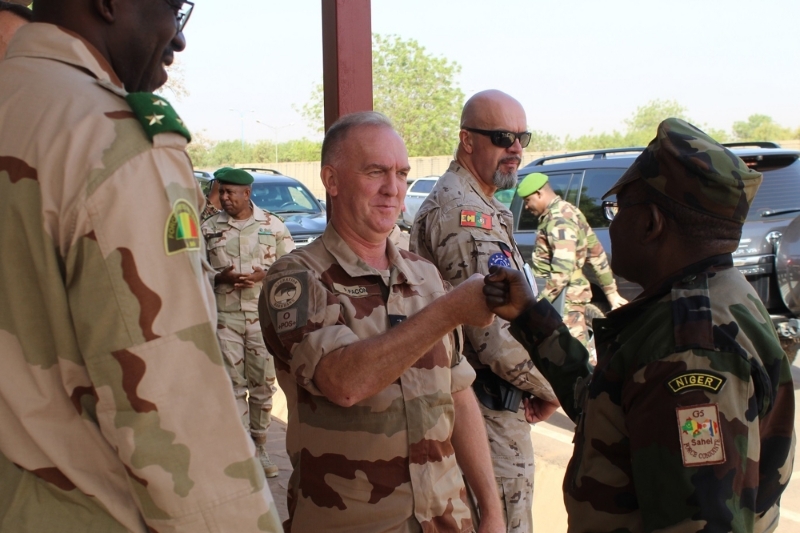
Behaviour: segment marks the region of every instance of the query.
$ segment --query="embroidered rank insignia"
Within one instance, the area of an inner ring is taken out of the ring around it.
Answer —
[[[186,251],[193,251],[200,250],[200,238],[198,216],[195,208],[187,201],[183,199],[179,199],[174,203],[172,211],[167,221],[165,229],[165,248],[167,255],[171,255]]]
[[[126,97],[127,102],[142,125],[151,142],[157,134],[168,132],[175,132],[185,137],[187,141],[191,142],[191,136],[189,131],[174,109],[166,99],[154,94],[153,93],[129,93]]]
[[[489,258],[488,265],[489,267],[494,266],[501,266],[511,268],[511,263],[507,255],[503,252],[499,252],[494,254]]]
[[[460,226],[465,227],[475,227],[489,230],[492,229],[492,216],[480,212],[467,210],[462,210],[460,214]]]
[[[693,467],[719,464],[725,462],[725,454],[717,404],[709,404],[676,408],[678,427],[680,436],[683,464],[687,467]]]
[[[727,381],[725,377],[709,371],[688,371],[680,374],[669,380],[666,384],[673,394],[680,394],[694,390],[706,390],[714,393],[718,393]]]

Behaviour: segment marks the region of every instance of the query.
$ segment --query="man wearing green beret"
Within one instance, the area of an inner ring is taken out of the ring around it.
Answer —
[[[206,197],[206,205],[201,215],[201,222],[203,222],[212,216],[220,212],[221,208],[219,197],[219,180],[227,171],[232,170],[232,167],[222,167],[214,172],[214,178],[211,182],[211,186]]]
[[[219,195],[222,211],[208,218],[201,227],[207,246],[208,259],[214,270],[211,279],[215,294],[218,312],[217,335],[222,352],[224,365],[230,376],[242,421],[256,445],[256,453],[267,477],[278,476],[278,468],[270,459],[265,448],[272,406],[272,396],[276,390],[274,360],[267,350],[261,333],[258,316],[258,298],[267,269],[280,257],[294,249],[294,242],[283,222],[276,216],[255,206],[251,200],[253,176],[242,169],[222,168],[215,173],[215,181],[219,181]]]
[[[546,280],[541,297],[552,303],[565,291],[563,316],[572,336],[587,346],[589,341],[585,317],[585,308],[592,300],[591,284],[582,271],[587,262],[598,279],[612,309],[618,308],[628,302],[619,295],[605,252],[583,214],[577,207],[562,199],[550,186],[547,174],[533,173],[525,177],[517,187],[517,194],[524,199],[524,208],[539,219],[538,232],[532,259],[534,277]]]
[[[732,253],[737,249],[744,221],[762,176],[700,130],[677,118],[661,122],[656,137],[609,192],[618,198],[603,204],[613,219],[610,229],[613,271],[645,288],[633,302],[594,322],[599,365],[592,370],[586,349],[572,337],[547,300],[535,301],[523,277],[509,269],[495,269],[486,279],[487,301],[498,315],[512,321],[511,330],[553,385],[566,412],[576,424],[575,446],[564,484],[570,532],[607,531],[677,531],[763,532],[777,529],[780,497],[791,477],[794,454],[794,392],[789,364],[764,306],[741,272],[733,266]]]

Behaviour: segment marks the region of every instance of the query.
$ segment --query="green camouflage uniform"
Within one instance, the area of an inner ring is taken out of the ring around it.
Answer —
[[[500,264],[521,269],[524,263],[512,236],[513,218],[511,213],[502,203],[485,195],[473,176],[454,160],[423,203],[415,219],[410,240],[410,250],[433,262],[445,280],[455,287],[475,273],[487,274],[490,264]],[[522,532],[533,530],[531,515],[534,473],[534,458],[529,424],[525,418],[523,408],[516,412],[492,410],[479,403],[487,429],[492,460],[499,492],[506,512],[509,531]],[[476,369],[486,369],[525,392],[549,400],[554,400],[555,396],[550,386],[534,366],[523,347],[510,335],[507,321],[498,318],[487,328],[464,326],[465,338],[464,354]]]
[[[255,266],[267,271],[276,259],[294,250],[294,241],[283,223],[277,216],[251,205],[254,213],[248,220],[235,220],[222,210],[202,223],[202,232],[206,242],[209,262],[214,271],[210,276],[216,298],[218,315],[217,334],[226,368],[229,374],[242,421],[257,444],[265,444],[272,406],[272,397],[276,390],[274,360],[265,347],[258,319],[258,299],[263,281],[251,288],[237,289],[228,284],[214,283],[213,276],[232,265],[235,271],[245,274],[252,273]]]
[[[513,322],[511,329],[553,385],[566,412],[577,424],[574,450],[564,483],[570,532],[691,532],[700,531],[771,532],[777,528],[780,496],[790,479],[794,455],[794,392],[789,363],[781,348],[769,316],[751,285],[733,265],[730,253],[703,259],[657,284],[631,303],[594,322],[598,364],[592,373],[585,348],[573,339],[548,302],[540,301]],[[637,178],[683,205],[719,218],[743,222],[761,179],[733,154],[684,121],[669,119],[660,125],[658,136],[609,194]]]
[[[30,24],[20,29],[0,67],[0,248],[0,352],[3,362],[0,389],[0,531],[19,533],[57,531],[61,533],[279,531],[280,522],[253,446],[240,424],[214,333],[216,321],[213,296],[207,281],[197,213],[204,201],[185,151],[187,134],[167,102],[151,94],[128,95],[113,70],[97,51],[74,33],[48,24]],[[133,111],[137,105],[151,110],[143,115]]]
[[[591,302],[592,293],[590,284],[582,270],[588,261],[605,293],[613,294],[618,291],[605,253],[595,234],[582,213],[578,208],[556,196],[548,205],[545,212],[539,218],[538,233],[532,259],[534,277],[546,279],[546,283],[541,295],[552,304],[563,290],[567,290],[564,301],[564,318],[572,336],[581,341],[585,346],[588,342],[587,328],[585,318],[585,306]]]
[[[354,533],[393,532],[473,532],[466,492],[451,442],[454,420],[453,393],[466,389],[473,381],[475,373],[459,353],[454,334],[446,335],[390,386],[349,408],[341,407],[326,399],[312,380],[320,359],[336,350],[385,332],[389,327],[418,312],[447,291],[434,265],[387,242],[389,271],[376,270],[357,257],[329,223],[322,237],[276,262],[269,271],[259,304],[264,336],[277,361],[278,379],[288,401],[287,447],[294,469],[288,487],[289,522],[285,531],[330,531]]]

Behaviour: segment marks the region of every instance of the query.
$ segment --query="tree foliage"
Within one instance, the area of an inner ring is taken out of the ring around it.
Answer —
[[[794,138],[797,138],[800,130],[794,132],[789,128],[784,127],[776,123],[770,116],[759,114],[753,114],[745,121],[738,121],[733,124],[733,135],[737,141],[775,141]]]
[[[242,145],[241,140],[228,140],[216,142],[211,141],[203,134],[193,134],[193,141],[189,145],[187,149],[195,167],[204,168],[227,166],[246,163],[267,164],[276,162],[276,147],[274,142],[264,140]],[[319,161],[322,143],[304,138],[297,140],[293,140],[277,144],[278,161],[285,162]]]
[[[414,39],[405,40],[395,35],[383,36],[375,34],[373,38],[373,99],[374,109],[388,116],[405,142],[410,156],[426,156],[452,153],[458,138],[460,114],[465,96],[456,83],[455,78],[462,68],[456,63],[429,53]],[[309,101],[299,110],[305,119],[320,132],[324,127],[322,84],[315,86]]]
[[[168,75],[168,79],[166,83],[155,92],[169,99],[173,98],[179,101],[188,96],[190,93],[185,84],[185,75],[182,63],[180,63],[177,56],[171,66],[167,68]]]

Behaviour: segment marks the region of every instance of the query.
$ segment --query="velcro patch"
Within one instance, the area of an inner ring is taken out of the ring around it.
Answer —
[[[494,266],[511,267],[511,263],[508,257],[503,252],[498,252],[489,257],[488,264],[489,267]]]
[[[717,404],[708,404],[676,408],[678,428],[680,434],[683,463],[685,467],[696,467],[724,463],[725,459],[724,446],[720,424]]]
[[[297,309],[287,309],[285,310],[276,312],[276,320],[275,327],[276,333],[280,334],[280,333],[297,329]]]
[[[180,199],[174,203],[172,211],[166,222],[165,233],[165,250],[168,256],[186,251],[195,251],[200,250],[200,237],[199,224],[197,212],[194,206],[186,200]]]
[[[688,371],[680,374],[669,380],[666,385],[673,394],[681,394],[688,391],[702,389],[715,393],[719,392],[727,380],[727,378],[712,372],[704,371]]]
[[[365,286],[344,286],[337,283],[333,283],[333,288],[335,292],[346,295],[352,298],[361,298],[369,296],[369,289]]]
[[[465,227],[473,227],[492,230],[492,216],[480,212],[468,210],[462,210],[460,216],[460,226]]]
[[[269,295],[269,303],[272,308],[278,310],[286,309],[298,301],[302,295],[304,291],[303,285],[297,277],[291,276],[286,276],[277,280],[272,284]]]

